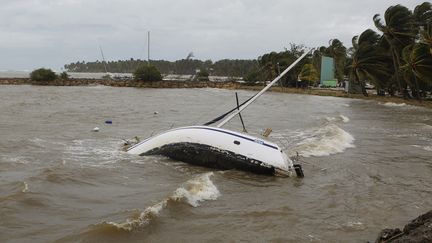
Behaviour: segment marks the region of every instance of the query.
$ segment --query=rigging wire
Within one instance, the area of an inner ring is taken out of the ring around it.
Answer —
[[[236,106],[236,107],[225,113],[204,124],[202,125],[207,126],[217,122],[221,120],[231,113],[236,110],[238,110],[238,107],[240,107],[250,100],[254,97],[256,96],[256,94],[252,96],[245,101],[241,103],[242,104]]]

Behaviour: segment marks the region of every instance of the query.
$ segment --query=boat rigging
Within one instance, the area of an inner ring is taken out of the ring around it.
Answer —
[[[197,165],[220,169],[236,169],[248,171],[261,174],[267,174],[283,176],[290,176],[295,172],[298,177],[304,177],[301,166],[293,162],[282,150],[278,145],[264,139],[246,134],[222,128],[226,123],[239,114],[243,128],[243,132],[247,132],[240,113],[257,99],[279,80],[304,58],[310,52],[308,51],[302,55],[259,92],[239,105],[237,94],[236,95],[237,106],[229,111],[217,117],[201,126],[192,126],[175,128],[158,134],[135,144],[126,149],[129,154],[146,155],[163,155],[175,160]],[[218,122],[217,126],[209,126]]]

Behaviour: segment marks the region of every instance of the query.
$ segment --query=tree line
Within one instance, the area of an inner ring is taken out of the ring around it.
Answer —
[[[318,83],[322,57],[326,56],[334,58],[335,76],[340,83],[349,79],[351,92],[361,92],[367,96],[365,87],[367,82],[374,84],[379,95],[388,94],[393,95],[397,93],[406,97],[413,96],[417,98],[425,97],[427,92],[432,91],[432,3],[424,2],[411,10],[401,5],[390,6],[383,15],[377,14],[372,18],[374,24],[378,31],[367,29],[359,35],[352,38],[352,47],[347,48],[339,39],[331,39],[327,45],[316,48],[284,77],[280,80],[282,86],[303,86],[314,85]],[[257,81],[272,80],[307,50],[306,46],[292,43],[284,51],[267,53],[254,60],[221,60],[214,63],[210,60],[203,61],[195,59],[190,55],[185,59],[175,61],[151,60],[152,64],[163,74],[195,74],[197,70],[206,70],[210,75],[243,77],[245,81],[253,83]],[[126,60],[103,62],[78,62],[65,65],[66,70],[72,72],[105,72],[105,67],[108,72],[128,72],[133,73],[140,66],[147,65],[147,61],[130,59]]]
[[[226,59],[213,62],[209,60],[204,61],[190,58],[175,61],[157,60],[150,60],[150,64],[156,67],[162,74],[167,74],[191,75],[196,74],[196,70],[207,70],[211,75],[222,76],[242,77],[256,68],[258,64],[256,60],[232,60]],[[141,66],[147,66],[148,64],[146,60],[135,59],[131,58],[130,60],[106,61],[84,62],[86,61],[72,63],[64,65],[64,68],[69,72],[103,72],[107,71],[113,73],[133,73]]]
[[[334,57],[335,76],[340,83],[346,80],[350,81],[351,92],[361,92],[367,96],[365,87],[367,82],[374,84],[379,95],[389,94],[393,96],[396,92],[406,98],[413,96],[417,98],[425,97],[427,92],[432,92],[432,3],[424,2],[411,10],[401,5],[390,6],[383,15],[377,14],[372,18],[374,24],[378,31],[367,29],[359,35],[352,38],[352,47],[348,48],[338,39],[330,40],[328,46],[323,46],[316,48],[295,68],[284,78],[283,84],[289,86],[298,85],[298,80],[316,83],[319,78],[318,72],[321,68],[321,60],[322,56]],[[291,44],[291,48],[279,53],[271,52],[258,58],[259,67],[245,77],[247,81],[264,80],[270,80],[277,76],[279,69],[285,68],[307,50],[303,45]]]

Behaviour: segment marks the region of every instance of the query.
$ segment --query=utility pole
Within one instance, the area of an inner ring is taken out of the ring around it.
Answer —
[[[280,69],[279,62],[277,62],[277,65],[278,75],[280,75]],[[278,82],[280,87],[282,87],[282,82],[280,79]]]
[[[148,57],[147,62],[148,60],[148,66],[150,66],[150,31],[148,31]]]

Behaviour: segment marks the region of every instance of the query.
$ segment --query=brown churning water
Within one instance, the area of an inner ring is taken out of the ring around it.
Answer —
[[[248,131],[256,135],[269,126],[273,131],[269,139],[279,144],[290,155],[300,154],[306,177],[302,179],[261,176],[238,171],[219,171],[193,166],[161,157],[143,157],[128,155],[121,150],[122,140],[136,136],[143,138],[172,127],[202,124],[235,105],[234,91],[211,89],[142,89],[102,87],[66,87],[0,86],[0,242],[204,242],[208,241],[281,242],[359,242],[372,241],[383,227],[398,227],[432,207],[432,111],[422,108],[369,101],[272,93],[267,93],[242,113]],[[241,130],[240,122],[233,120],[226,128]],[[240,91],[240,99],[244,100],[253,93]],[[93,127],[100,127],[100,132],[92,132]],[[105,120],[112,120],[113,124],[105,124]]]

